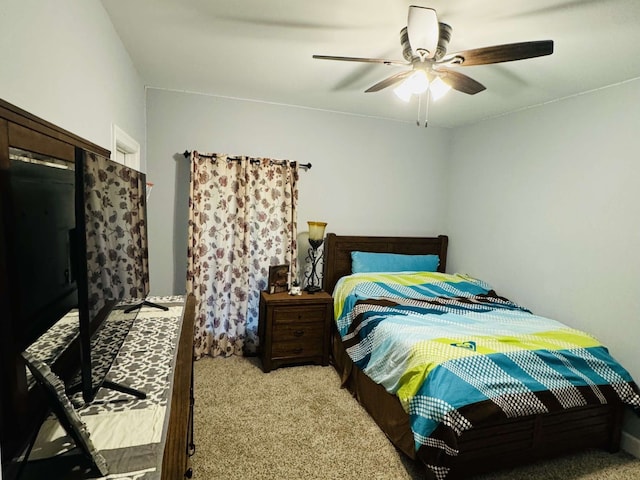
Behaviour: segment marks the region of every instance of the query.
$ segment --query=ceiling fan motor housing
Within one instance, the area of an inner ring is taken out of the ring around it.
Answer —
[[[400,39],[403,55],[403,56],[408,62],[412,62],[415,60],[419,60],[419,57],[416,55],[414,56],[409,40],[407,27],[403,27],[400,32]]]
[[[439,22],[439,34],[438,45],[435,56],[435,60],[438,61],[442,59],[445,55],[447,51],[448,45],[451,38],[452,31],[452,27],[445,23]]]
[[[435,61],[439,61],[445,56],[452,33],[452,27],[445,23],[439,22],[439,29],[438,44],[434,59]],[[400,41],[403,53],[403,57],[409,62],[421,61],[420,55],[413,50],[410,43],[407,26],[400,30]]]

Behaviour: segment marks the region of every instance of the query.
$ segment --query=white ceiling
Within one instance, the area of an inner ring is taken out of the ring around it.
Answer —
[[[440,20],[454,27],[449,52],[513,42],[553,39],[555,43],[554,55],[508,63],[468,67],[459,70],[485,85],[487,90],[473,96],[454,91],[429,107],[429,125],[457,126],[556,100],[640,77],[640,0],[425,0],[419,1],[349,0],[101,0],[146,85],[155,87],[328,110],[414,122],[417,116],[417,102],[402,103],[389,88],[376,93],[364,93],[365,89],[402,68],[387,66],[311,59],[313,54],[402,59],[399,32],[407,23],[408,6],[413,4],[435,8]]]

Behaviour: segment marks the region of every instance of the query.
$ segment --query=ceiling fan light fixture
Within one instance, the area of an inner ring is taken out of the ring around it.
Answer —
[[[398,86],[394,90],[395,95],[407,103],[413,94],[420,94],[426,91],[429,87],[429,80],[427,74],[424,70],[418,69]]]
[[[440,77],[436,77],[431,83],[429,87],[431,92],[431,96],[435,102],[436,101],[443,97],[452,87],[444,81]]]
[[[409,102],[413,93],[409,91],[405,88],[403,88],[403,84],[400,85],[393,90],[395,95],[401,100],[405,102]]]
[[[453,28],[447,23],[439,22],[436,12],[432,8],[410,5],[407,23],[400,31],[400,41],[404,61],[377,58],[313,55],[313,58],[386,65],[404,67],[402,71],[394,73],[366,89],[365,93],[376,92],[393,86],[395,94],[407,103],[415,93],[419,98],[419,112],[423,103],[428,107],[431,98],[438,101],[450,88],[469,95],[474,95],[483,91],[487,88],[472,78],[457,71],[457,67],[463,67],[503,63],[545,56],[553,53],[555,43],[551,40],[529,41],[469,49],[447,54]],[[426,93],[423,101],[421,94]]]

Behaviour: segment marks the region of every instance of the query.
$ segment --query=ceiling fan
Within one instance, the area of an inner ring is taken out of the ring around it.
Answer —
[[[451,37],[452,29],[450,25],[440,22],[434,9],[412,5],[409,9],[407,26],[401,29],[400,38],[404,60],[317,55],[313,55],[314,59],[334,60],[355,62],[378,63],[393,66],[412,67],[390,76],[368,88],[366,92],[376,92],[402,82],[394,92],[407,101],[413,94],[419,94],[427,91],[436,98],[451,88],[467,94],[473,95],[485,90],[485,86],[468,76],[456,71],[452,67],[472,66],[506,62],[549,55],[553,53],[553,40],[533,41],[498,45],[466,50],[448,54],[447,49]]]

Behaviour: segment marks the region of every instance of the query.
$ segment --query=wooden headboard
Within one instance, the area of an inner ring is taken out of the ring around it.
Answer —
[[[341,277],[351,274],[351,252],[356,251],[393,253],[404,254],[430,254],[439,255],[440,259],[438,271],[444,273],[446,269],[446,264],[448,241],[448,237],[444,235],[436,237],[387,237],[365,236],[339,236],[330,232],[325,238],[324,256],[323,289],[331,295],[337,282]]]

